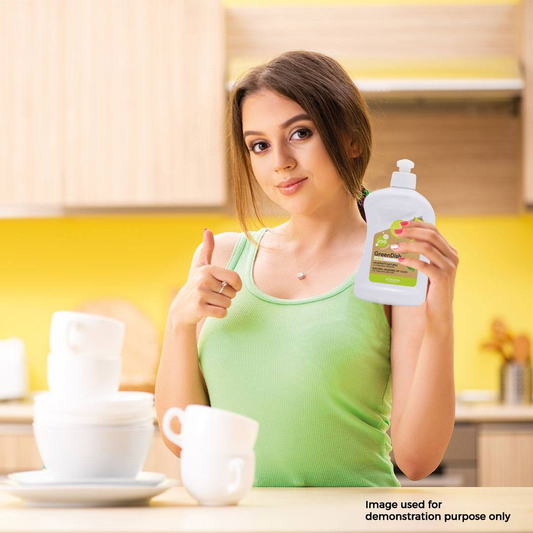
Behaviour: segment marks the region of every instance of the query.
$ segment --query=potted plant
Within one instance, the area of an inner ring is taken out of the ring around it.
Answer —
[[[530,352],[530,341],[527,335],[513,336],[502,319],[495,319],[492,324],[491,331],[491,339],[481,345],[481,348],[497,352],[502,358],[502,364],[500,368],[500,402],[510,404],[531,403],[531,375]]]

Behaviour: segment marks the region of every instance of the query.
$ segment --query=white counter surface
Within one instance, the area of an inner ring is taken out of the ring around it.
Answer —
[[[219,507],[201,507],[191,498],[183,487],[175,487],[151,500],[150,505],[144,507],[88,508],[47,508],[25,507],[21,501],[11,496],[0,494],[0,533],[63,533],[75,531],[81,533],[160,533],[285,532],[317,533],[372,532],[484,532],[513,533],[533,531],[533,488],[254,488],[237,506]],[[367,520],[366,515],[371,512],[385,515],[410,513],[421,516],[425,513],[440,514],[442,520]],[[446,514],[486,514],[485,520],[444,521]],[[366,508],[367,502],[398,502],[398,508],[390,510]],[[401,509],[401,502],[418,502],[425,501],[425,509]],[[428,509],[429,501],[441,502],[440,509]],[[499,519],[488,519],[491,513],[499,514]]]
[[[456,422],[471,422],[475,423],[488,422],[533,422],[533,403],[529,405],[503,405],[496,402],[482,402],[484,403],[460,404],[456,404]],[[0,423],[31,423],[33,416],[33,404],[31,399],[23,401],[0,401]]]

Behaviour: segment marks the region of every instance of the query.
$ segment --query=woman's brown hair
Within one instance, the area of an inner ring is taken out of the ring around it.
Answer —
[[[269,90],[294,101],[307,113],[314,124],[330,157],[336,168],[347,192],[357,203],[362,216],[366,221],[363,208],[364,192],[363,176],[370,160],[372,139],[368,108],[361,94],[344,68],[334,59],[321,53],[310,51],[286,51],[268,62],[248,70],[235,84],[230,94],[227,110],[226,122],[229,150],[230,172],[238,219],[247,238],[252,244],[259,245],[249,234],[248,217],[253,212],[261,225],[265,226],[258,209],[257,200],[258,184],[253,173],[248,149],[243,138],[242,105],[246,97],[264,90]],[[355,141],[359,154],[355,159],[349,152],[350,140]]]

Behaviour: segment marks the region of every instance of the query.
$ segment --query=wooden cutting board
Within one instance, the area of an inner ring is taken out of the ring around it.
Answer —
[[[120,390],[139,390],[154,393],[155,383],[161,350],[161,342],[157,329],[154,324],[144,312],[132,303],[122,299],[96,299],[83,303],[74,310],[79,312],[96,314],[121,320],[126,325],[124,345],[121,353],[122,365]]]

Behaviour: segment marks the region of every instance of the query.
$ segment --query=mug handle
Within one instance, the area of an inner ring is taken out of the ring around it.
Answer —
[[[230,465],[229,466],[231,471],[235,474],[235,480],[228,488],[228,496],[232,496],[236,492],[241,489],[242,475],[245,463],[242,458],[235,458],[230,461]]]
[[[171,422],[174,417],[177,417],[183,428],[183,420],[185,412],[181,409],[176,407],[170,407],[166,412],[163,417],[162,422],[162,429],[165,436],[173,443],[177,445],[181,448],[183,448],[182,443],[182,433],[176,434],[171,428]]]
[[[69,322],[65,332],[65,343],[69,350],[72,350],[75,354],[78,350],[79,346],[79,334],[81,330],[81,325],[77,322]]]

